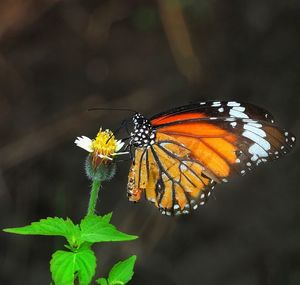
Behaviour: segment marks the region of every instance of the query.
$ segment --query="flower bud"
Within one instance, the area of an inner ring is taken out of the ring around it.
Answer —
[[[96,164],[94,163],[94,159],[92,154],[91,154],[87,156],[85,163],[85,171],[89,179],[93,180],[92,181],[96,180],[101,181],[107,181],[111,180],[114,176],[116,172],[116,163],[112,162],[108,163],[102,163]]]

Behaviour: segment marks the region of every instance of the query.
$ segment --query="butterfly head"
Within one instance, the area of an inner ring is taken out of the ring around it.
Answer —
[[[142,114],[138,113],[136,113],[132,119],[134,131],[131,133],[131,137],[130,144],[136,147],[148,147],[155,143],[155,133],[149,120],[145,118]]]

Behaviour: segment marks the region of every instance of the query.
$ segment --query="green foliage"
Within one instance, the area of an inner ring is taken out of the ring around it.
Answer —
[[[109,223],[112,215],[112,212],[104,216],[89,215],[82,219],[80,225],[76,225],[68,218],[65,220],[61,218],[54,217],[54,218],[49,217],[45,219],[41,219],[40,221],[31,223],[30,225],[22,227],[4,229],[5,232],[26,235],[44,235],[61,236],[65,237],[72,248],[77,248],[85,242],[94,243],[99,242],[122,241],[136,240],[137,236],[129,235],[119,231],[113,225]]]
[[[49,217],[45,219],[42,219],[38,222],[32,222],[30,225],[22,227],[16,228],[12,228],[4,229],[5,232],[20,234],[26,235],[30,234],[31,235],[46,235],[61,236],[65,236],[65,234],[71,232],[75,232],[78,230],[78,226],[75,226],[72,221],[68,218],[65,220],[61,218],[55,217],[53,218]]]
[[[37,235],[58,236],[62,236],[66,238],[69,244],[73,247],[78,247],[82,242],[80,238],[81,233],[78,225],[74,225],[74,223],[68,218],[65,220],[61,218],[56,217],[52,218],[53,217],[49,217],[36,222],[32,222],[30,225],[22,227],[4,229],[5,232],[18,234],[25,235]]]
[[[96,280],[96,283],[102,285],[108,285],[107,280],[104,278],[100,278]]]
[[[104,216],[103,218],[95,215],[90,215],[92,216],[87,216],[82,220],[80,224],[81,232],[81,238],[85,241],[95,243],[93,242],[98,242],[121,241],[127,241],[132,240],[137,238],[137,236],[130,235],[123,233],[119,231],[111,224],[106,222]]]
[[[95,273],[96,263],[96,258],[93,251],[89,249],[84,248],[76,252],[72,252],[64,251],[60,250],[55,252],[52,256],[50,264],[50,268],[52,275],[53,281],[58,285],[73,285],[76,275],[80,285],[89,285]]]
[[[69,218],[63,219],[58,217],[42,219],[38,222],[34,222],[27,226],[15,228],[4,229],[5,232],[26,235],[36,235],[61,236],[66,238],[69,244],[65,246],[69,251],[58,250],[52,256],[50,267],[53,280],[56,285],[74,285],[74,280],[78,279],[80,285],[89,285],[95,273],[96,263],[96,258],[91,248],[92,244],[98,242],[125,241],[134,240],[138,236],[129,235],[117,230],[110,222],[113,213],[110,213],[103,216],[89,215],[83,218],[79,225],[74,224]],[[109,284],[125,284],[123,280],[130,280],[133,273],[129,265],[126,266],[119,263],[111,270],[108,280]],[[106,280],[103,279],[99,284],[105,284]],[[127,271],[130,278],[126,277]],[[116,283],[117,281],[124,283]],[[122,270],[124,271],[122,276]]]
[[[128,283],[131,279],[134,273],[133,270],[136,259],[135,255],[123,261],[121,261],[114,265],[109,274],[108,280],[109,284],[113,285],[122,282],[122,284],[124,284]]]
[[[112,212],[111,212],[107,214],[103,216],[102,215],[102,220],[108,223],[111,221],[112,216]]]
[[[103,278],[97,279],[96,282],[97,283],[101,285],[123,285],[127,283],[131,280],[134,273],[133,269],[135,264],[136,258],[135,254],[127,259],[123,261],[119,261],[119,262],[115,264],[111,270],[107,279]]]

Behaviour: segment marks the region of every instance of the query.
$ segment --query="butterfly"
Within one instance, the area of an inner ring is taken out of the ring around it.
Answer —
[[[159,209],[161,213],[169,216],[174,215],[187,214],[196,209],[207,202],[216,184],[229,181],[234,174],[243,175],[252,170],[260,164],[277,159],[288,153],[295,146],[296,137],[289,132],[281,128],[275,123],[272,115],[264,109],[249,103],[241,103],[233,101],[207,101],[181,106],[153,116],[149,119],[139,113],[135,113],[132,118],[133,130],[130,134],[128,146],[133,150],[133,157],[128,177],[127,194],[130,201],[138,202],[143,195]]]

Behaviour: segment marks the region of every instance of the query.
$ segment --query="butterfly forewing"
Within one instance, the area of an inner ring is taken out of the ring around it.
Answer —
[[[188,141],[193,147],[197,138],[199,143],[194,151],[198,157],[204,160],[209,160],[208,165],[215,165],[216,169],[218,164],[221,169],[224,164],[231,165],[231,172],[238,172],[242,174],[251,169],[262,162],[266,162],[281,157],[291,150],[295,142],[295,137],[290,133],[277,126],[274,122],[273,116],[263,109],[251,104],[232,102],[214,102],[198,103],[198,110],[196,104],[185,106],[175,109],[173,117],[170,111],[161,115],[161,117],[155,117],[151,122],[157,128],[157,132],[167,134],[174,137],[177,140]],[[227,167],[225,165],[223,173],[225,175]],[[209,155],[210,152],[215,152],[213,156]]]
[[[262,108],[252,104],[248,103],[241,103],[233,101],[206,101],[187,105],[172,109],[168,111],[160,113],[154,116],[150,119],[153,126],[161,126],[165,124],[174,122],[187,120],[195,118],[216,118],[220,117],[229,118],[250,118],[253,120],[262,120],[267,122],[274,123],[274,118],[269,112]]]

